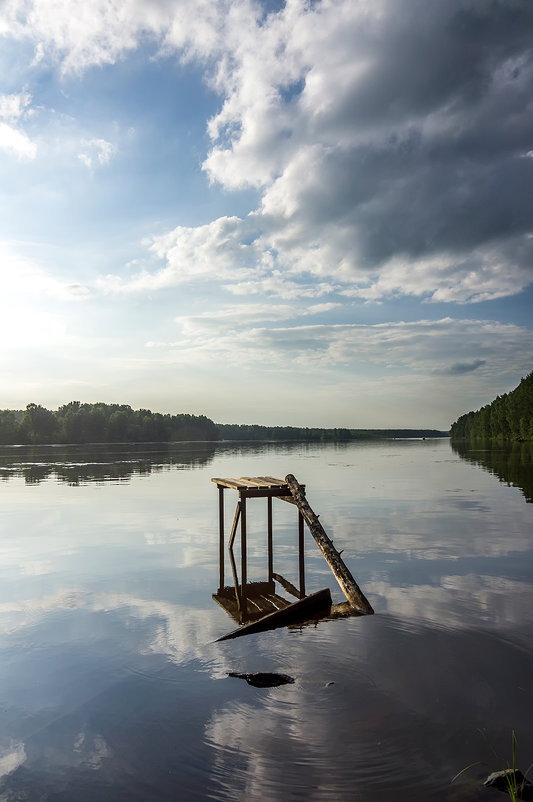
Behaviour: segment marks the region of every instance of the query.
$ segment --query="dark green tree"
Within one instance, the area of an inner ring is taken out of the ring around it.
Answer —
[[[12,444],[20,441],[20,426],[18,422],[14,411],[10,410],[0,410],[0,444]]]
[[[54,442],[58,429],[58,424],[55,414],[49,410],[41,406],[34,403],[28,404],[24,413],[20,427],[20,432],[24,441],[30,443],[38,444]]]
[[[518,386],[510,393],[499,396],[491,403],[474,412],[472,411],[461,416],[452,424],[451,435],[453,440],[483,440],[516,441],[533,439],[533,372],[523,379]]]

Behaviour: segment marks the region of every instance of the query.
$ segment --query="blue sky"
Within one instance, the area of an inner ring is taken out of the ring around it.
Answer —
[[[203,413],[220,422],[364,427],[413,426],[447,428],[458,416],[513,388],[533,367],[532,301],[533,57],[533,5],[526,1],[398,0],[263,3],[246,0],[91,0],[74,10],[70,0],[7,0],[0,7],[0,328],[2,332],[0,408],[22,408],[31,401],[53,408],[70,400],[120,402],[157,411]]]

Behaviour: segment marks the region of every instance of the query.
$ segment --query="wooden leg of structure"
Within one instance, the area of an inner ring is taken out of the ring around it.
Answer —
[[[219,593],[224,586],[224,486],[218,486],[219,494]]]
[[[246,497],[242,496],[240,502],[241,534],[241,586],[242,608],[245,615],[247,611],[246,591],[247,579],[247,550],[246,511]]]
[[[300,596],[303,600],[305,596],[305,576],[304,553],[304,519],[301,512],[298,510],[298,542],[299,564],[299,574]]]
[[[268,580],[272,582],[273,576],[273,537],[272,514],[272,498],[270,495],[267,499],[267,528],[268,550]]]
[[[235,514],[228,545],[229,551],[231,552],[233,548],[234,541],[241,512],[241,502],[237,502]]]

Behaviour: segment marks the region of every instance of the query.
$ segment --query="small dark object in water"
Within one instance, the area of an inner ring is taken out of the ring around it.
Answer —
[[[484,782],[484,786],[493,787],[507,793],[509,792],[509,782],[511,783],[517,799],[526,800],[533,800],[533,784],[528,781],[519,769],[507,769],[491,773]]]
[[[245,679],[247,683],[255,687],[259,687],[263,688],[280,686],[287,684],[291,684],[295,682],[295,679],[285,674],[264,672],[250,673],[244,673],[228,672],[228,676],[236,678]]]

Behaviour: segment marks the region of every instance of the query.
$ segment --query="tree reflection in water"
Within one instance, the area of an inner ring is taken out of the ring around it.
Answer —
[[[172,469],[181,465],[187,468],[205,466],[214,458],[216,444],[209,442],[192,442],[188,443],[118,444],[105,444],[58,446],[31,446],[13,447],[5,446],[0,449],[0,479],[6,480],[23,477],[27,484],[37,484],[51,478],[73,486],[90,482],[129,481],[132,476],[146,475]]]
[[[501,482],[521,489],[527,501],[533,504],[533,442],[518,442],[506,444],[502,444],[489,441],[471,442],[452,441],[452,448],[461,458],[480,466],[499,478]]]

